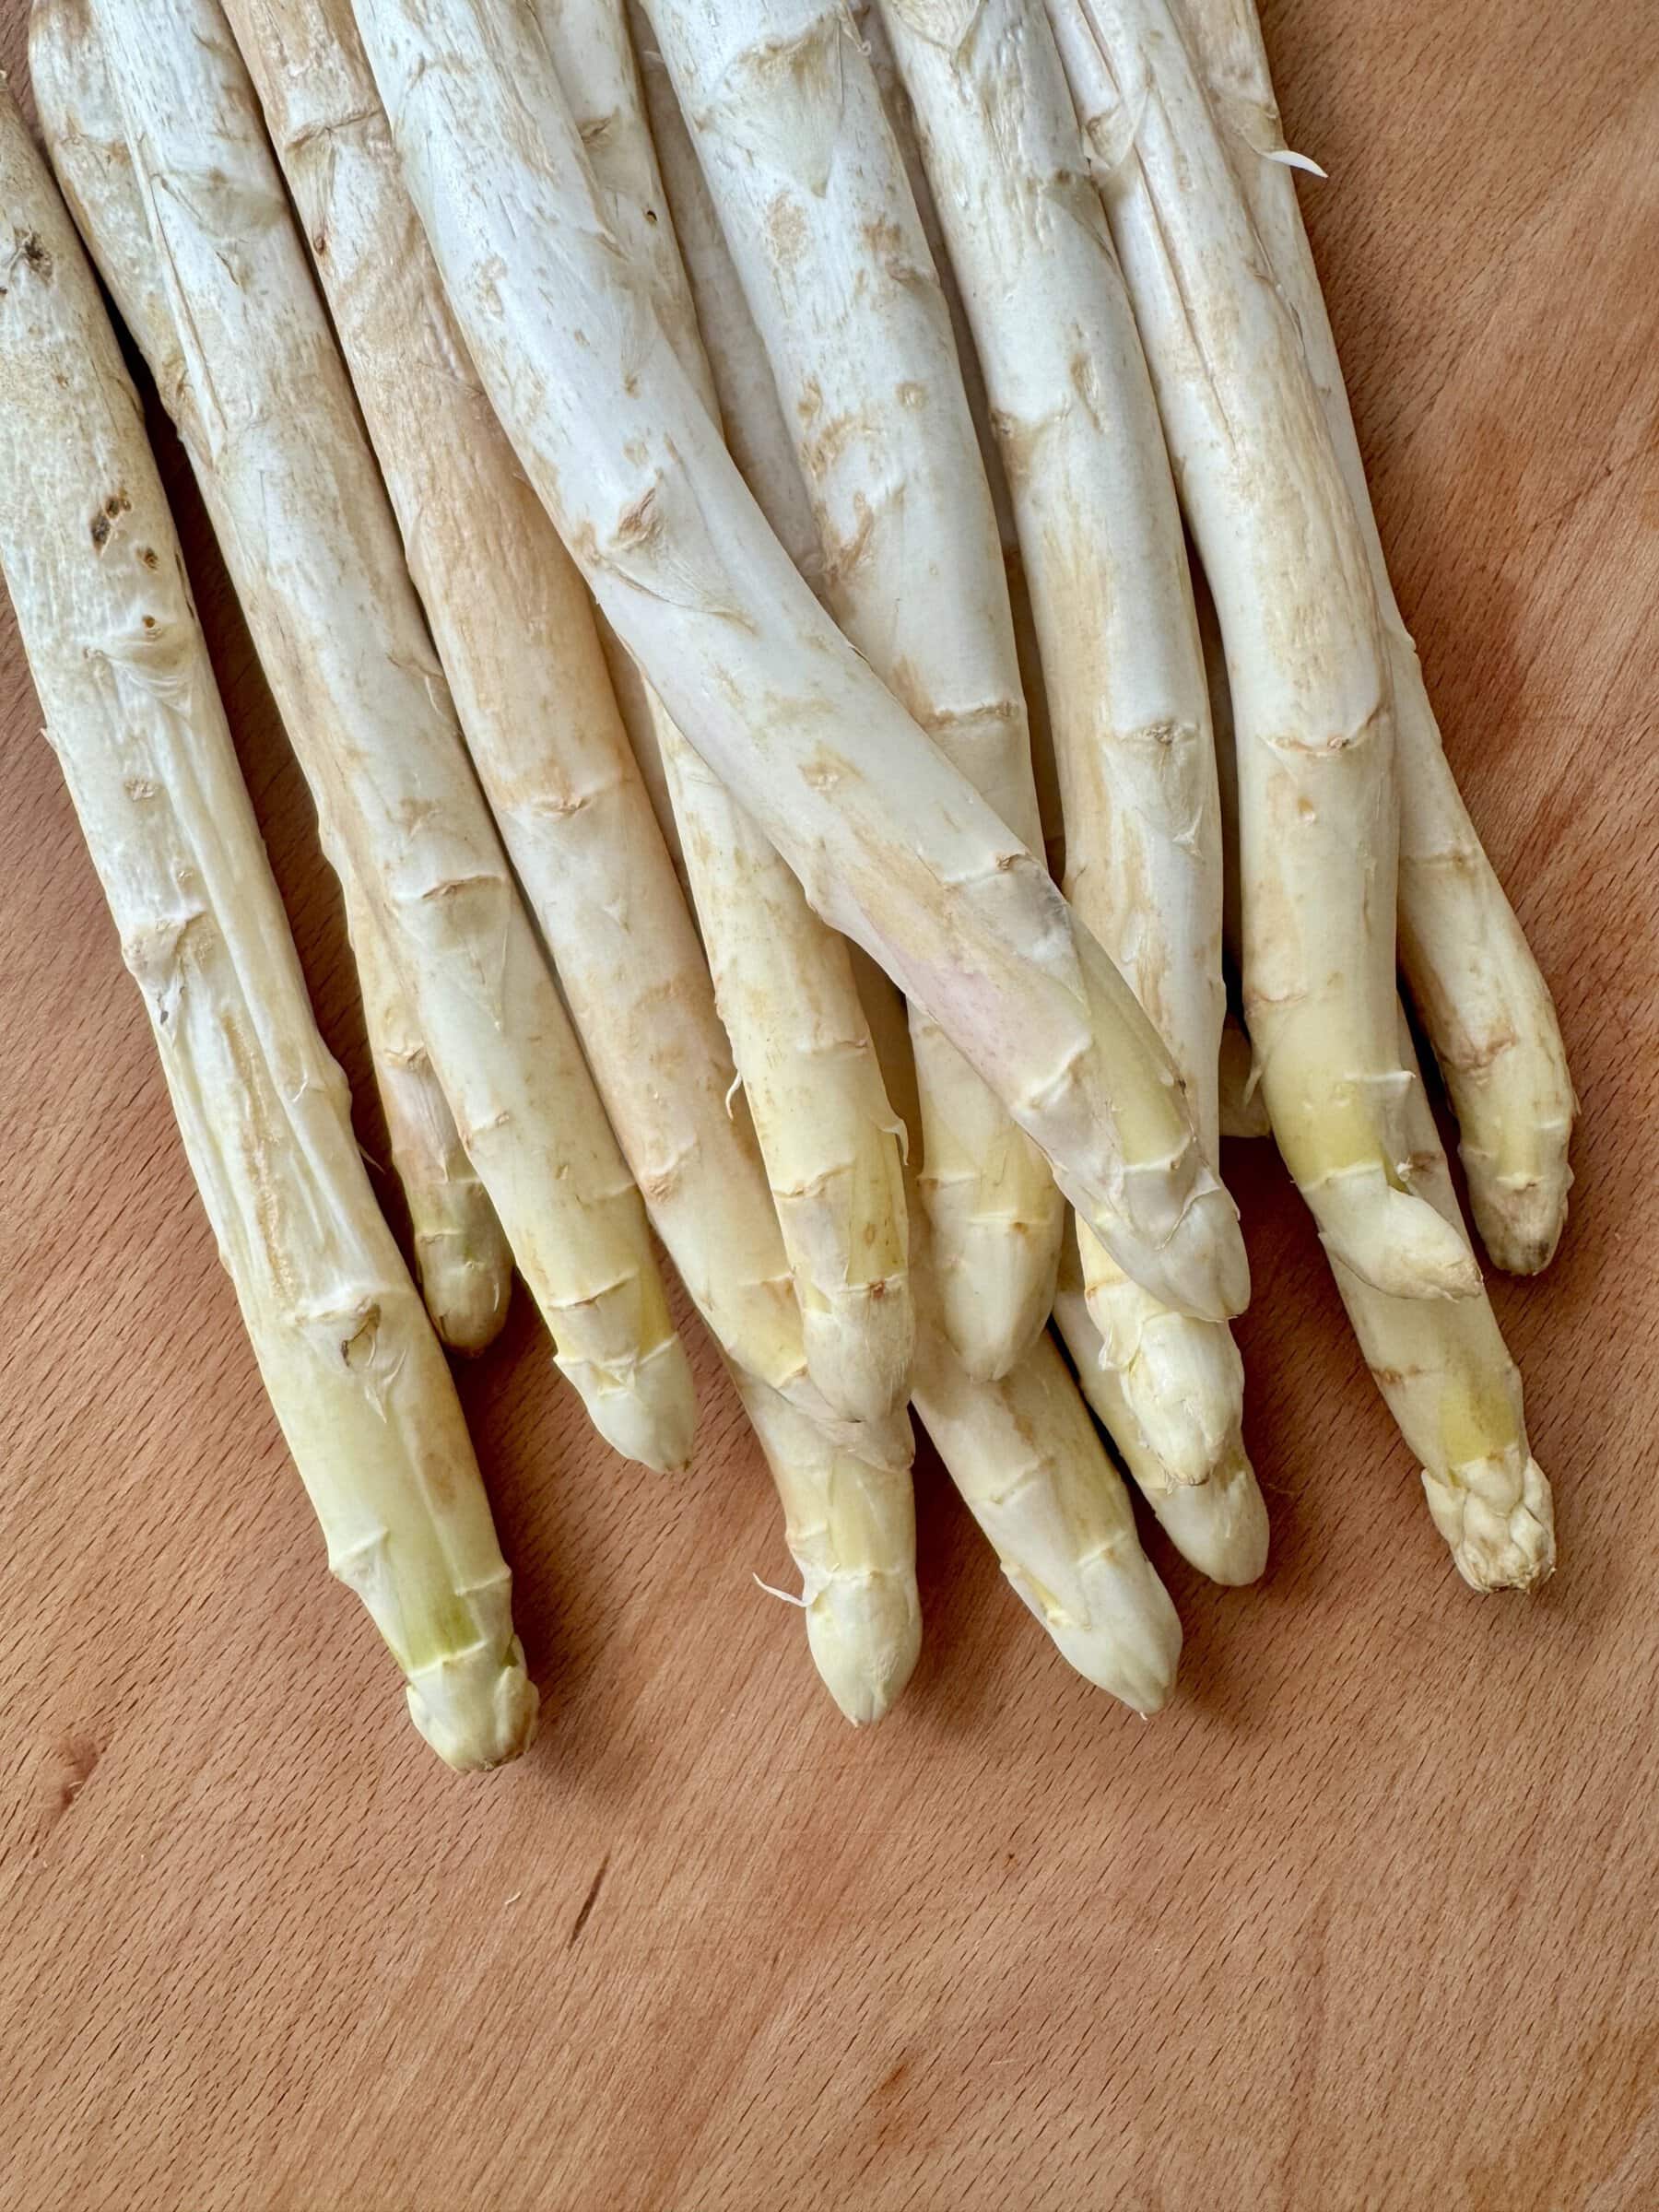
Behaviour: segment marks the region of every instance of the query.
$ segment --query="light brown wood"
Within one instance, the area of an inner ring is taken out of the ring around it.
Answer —
[[[1462,2212],[1622,2212],[1659,2201],[1659,1751],[1655,972],[1659,551],[1659,13],[1648,0],[1279,1],[1268,22],[1291,137],[1333,171],[1307,199],[1399,586],[1469,799],[1556,987],[1585,1107],[1572,1223],[1551,1274],[1495,1291],[1559,1500],[1562,1571],[1535,1602],[1478,1601],[1459,1585],[1344,1324],[1308,1225],[1265,1152],[1232,1150],[1257,1282],[1245,1327],[1252,1444],[1276,1515],[1276,1560],[1257,1593],[1207,1590],[1156,1545],[1188,1627],[1182,1690],[1144,1725],[1071,1677],[1021,1612],[931,1462],[920,1471],[925,1656],[896,1715],[855,1738],[813,1681],[795,1618],[753,1585],[787,1573],[770,1488],[702,1347],[702,1453],[677,1487],[620,1468],[585,1431],[522,1297],[504,1344],[464,1378],[547,1720],[526,1765],[472,1785],[444,1774],[406,1725],[394,1672],[350,1598],[328,1583],[178,1151],[147,1035],[0,612],[0,2206],[89,2212],[1003,2212],[1443,2206]],[[190,500],[182,497],[211,639],[321,1013],[379,1146],[339,923],[297,780]],[[20,0],[0,0],[0,63],[22,70]]]

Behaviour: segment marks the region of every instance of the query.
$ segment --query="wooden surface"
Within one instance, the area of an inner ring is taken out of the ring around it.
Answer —
[[[415,1737],[368,1621],[335,1586],[266,1410],[175,1140],[147,1035],[0,613],[0,2206],[195,2212],[715,2212],[1418,2207],[1608,2212],[1659,2203],[1655,1232],[1655,724],[1659,676],[1659,13],[1649,0],[1280,1],[1269,21],[1291,137],[1334,172],[1309,204],[1387,536],[1464,785],[1558,992],[1585,1110],[1568,1243],[1547,1279],[1496,1289],[1559,1506],[1562,1571],[1536,1602],[1478,1601],[1459,1585],[1344,1324],[1311,1232],[1265,1153],[1232,1158],[1253,1250],[1250,1436],[1275,1515],[1275,1563],[1258,1592],[1215,1593],[1157,1547],[1187,1625],[1182,1690],[1145,1726],[1072,1677],[1019,1608],[930,1460],[919,1469],[925,1657],[892,1720],[854,1738],[814,1683],[796,1619],[750,1579],[787,1580],[775,1506],[704,1347],[702,1453],[676,1487],[621,1467],[582,1432],[522,1297],[505,1345],[464,1379],[548,1722],[527,1764],[474,1784],[447,1777]],[[207,555],[203,604],[324,1026],[368,1106],[357,1019],[301,793]],[[21,0],[0,0],[0,64],[22,68]]]

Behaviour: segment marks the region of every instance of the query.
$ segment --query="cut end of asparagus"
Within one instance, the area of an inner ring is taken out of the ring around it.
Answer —
[[[920,1653],[922,1628],[920,1602],[913,1571],[904,1569],[835,1575],[818,1592],[806,1610],[807,1637],[816,1668],[843,1714],[854,1726],[870,1725],[885,1716],[908,1681]]]
[[[1266,1566],[1270,1537],[1267,1509],[1240,1435],[1235,1435],[1208,1481],[1200,1487],[1185,1486],[1143,1490],[1162,1529],[1184,1559],[1210,1580],[1226,1586],[1240,1587],[1259,1580]]]
[[[1524,1178],[1502,1178],[1493,1175],[1488,1162],[1466,1143],[1460,1150],[1467,1174],[1471,1204],[1479,1237],[1494,1265],[1506,1273],[1525,1277],[1543,1272],[1554,1256],[1567,1220],[1569,1190],[1573,1180],[1562,1137],[1558,1155],[1541,1173]]]
[[[585,1362],[556,1359],[556,1363],[582,1397],[594,1426],[616,1452],[661,1474],[681,1474],[690,1465],[696,1424],[696,1398],[688,1360],[679,1338],[672,1335],[661,1341],[622,1381]]]
[[[1454,1467],[1444,1479],[1422,1469],[1423,1487],[1431,1515],[1449,1546],[1460,1575],[1472,1588],[1483,1594],[1504,1590],[1530,1591],[1549,1577],[1555,1567],[1553,1501],[1548,1481],[1535,1461],[1517,1449]]]
[[[1362,1168],[1329,1177],[1308,1194],[1316,1214],[1321,1240],[1328,1252],[1372,1288],[1387,1296],[1412,1299],[1461,1299],[1479,1296],[1483,1287],[1479,1266],[1460,1229],[1446,1219],[1425,1199],[1388,1184],[1379,1168]]]
[[[1091,1223],[1124,1271],[1169,1308],[1198,1320],[1223,1324],[1243,1312],[1250,1298],[1249,1263],[1236,1208],[1225,1188],[1206,1170],[1204,1183],[1192,1197],[1172,1231],[1160,1243],[1137,1236],[1118,1218]]]
[[[934,1226],[933,1262],[940,1323],[959,1361],[976,1381],[997,1382],[1006,1377],[1029,1352],[1045,1326],[1053,1301],[1065,1222],[1065,1207],[1058,1202],[1037,1218],[958,1217],[940,1227],[945,1194],[935,1190],[928,1192],[929,1215]]]
[[[1083,1677],[1144,1716],[1157,1712],[1167,1701],[1174,1686],[1182,1643],[1180,1618],[1154,1568],[1135,1544],[1100,1552],[1083,1565],[1080,1588],[1084,1602],[1080,1610],[1061,1604],[1026,1574],[1005,1559],[1005,1571],[1012,1586],[1043,1627],[1064,1657]]]
[[[882,1423],[908,1401],[915,1336],[915,1321],[909,1277],[901,1272],[867,1284],[849,1285],[826,1297],[819,1286],[800,1300],[806,1371],[833,1414],[854,1423]]]
[[[408,1710],[417,1728],[445,1763],[458,1771],[483,1771],[519,1758],[534,1738],[539,1705],[538,1694],[526,1674],[523,1648],[515,1636],[501,1654],[481,1645],[441,1661],[409,1677],[406,1692]]]

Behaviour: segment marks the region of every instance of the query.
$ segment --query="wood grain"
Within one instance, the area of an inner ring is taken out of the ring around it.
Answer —
[[[795,1620],[754,1587],[787,1572],[773,1502],[704,1346],[700,1463],[672,1488],[622,1468],[583,1433],[523,1300],[504,1345],[464,1378],[549,1722],[524,1766],[473,1786],[445,1776],[414,1736],[369,1625],[335,1587],[265,1407],[176,1143],[146,1030],[38,721],[8,617],[0,616],[0,2206],[199,2212],[704,2212],[1303,2208],[1617,2212],[1659,2201],[1655,1265],[1659,590],[1659,15],[1649,0],[1278,1],[1268,19],[1291,137],[1333,171],[1308,203],[1388,541],[1465,788],[1557,988],[1585,1108],[1571,1228],[1548,1277],[1496,1290],[1559,1500],[1563,1571],[1535,1603],[1477,1600],[1457,1583],[1277,1167],[1259,1151],[1231,1159],[1253,1247],[1250,1435],[1277,1519],[1270,1579],[1246,1595],[1207,1590],[1159,1548],[1189,1633],[1178,1700],[1144,1726],[1071,1677],[1020,1611],[931,1463],[920,1474],[926,1656],[890,1723],[854,1738],[815,1686]],[[357,1083],[365,1144],[378,1145],[338,922],[299,783],[189,501],[205,614],[325,1029]],[[0,63],[22,69],[21,0],[0,0]]]

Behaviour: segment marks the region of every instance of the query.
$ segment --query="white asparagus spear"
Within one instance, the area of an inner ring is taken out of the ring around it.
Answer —
[[[1173,1688],[1182,1640],[1180,1617],[1141,1546],[1130,1499],[1046,1330],[1006,1376],[992,1382],[973,1376],[957,1356],[944,1330],[923,1217],[916,1222],[918,1251],[913,1265],[919,1325],[912,1398],[955,1485],[996,1554],[1011,1584],[1070,1665],[1088,1680],[1144,1714],[1160,1710]],[[861,958],[860,984],[888,1083],[902,1114],[918,1112],[915,1064],[901,1004],[887,979]]]
[[[1147,358],[1181,494],[1218,608],[1233,696],[1241,792],[1244,1001],[1277,1141],[1331,1249],[1379,1288],[1405,1296],[1472,1296],[1480,1279],[1467,1250],[1426,1201],[1402,1187],[1404,1074],[1394,1047],[1394,954],[1398,813],[1388,673],[1365,551],[1292,320],[1265,267],[1204,90],[1166,0],[1047,0]]]
[[[1042,835],[1000,542],[943,294],[874,75],[840,0],[649,0],[653,23],[772,371],[816,515],[827,606],[871,665],[1030,851],[1042,851]],[[1044,1325],[1051,1306],[1065,1207],[1044,1160],[924,1010],[912,1007],[922,1103],[920,1189],[932,1224],[935,1275],[947,1331],[968,1366],[990,1378],[1006,1372]]]
[[[1503,1340],[1483,1283],[1476,1296],[1451,1302],[1399,1299],[1378,1292],[1332,1255],[1333,1274],[1368,1364],[1406,1441],[1420,1460],[1429,1505],[1464,1577],[1476,1589],[1530,1588],[1548,1575],[1554,1567],[1553,1508],[1548,1482],[1532,1456],[1525,1431],[1520,1376]],[[1402,1181],[1431,1205],[1466,1246],[1468,1240],[1403,1011],[1395,999],[1396,1049],[1408,1078],[1401,1120],[1408,1152],[1401,1166]],[[1238,790],[1232,749],[1227,742],[1232,712],[1221,655],[1207,650],[1227,860],[1237,851]]]
[[[764,1383],[733,1367],[730,1372],[760,1443],[785,1513],[785,1538],[803,1581],[800,1603],[814,1664],[845,1717],[857,1726],[883,1718],[909,1679],[921,1647],[922,1621],[915,1571],[915,1513],[909,1450],[887,1459],[879,1452],[837,1440]]]
[[[477,1354],[492,1343],[504,1323],[511,1292],[512,1255],[488,1195],[468,1159],[380,926],[342,856],[335,864],[345,891],[348,930],[359,982],[371,1060],[385,1118],[391,1159],[407,1204],[417,1277],[441,1342],[459,1353]]]
[[[728,447],[766,519],[817,596],[823,598],[823,558],[810,500],[762,342],[751,314],[670,77],[642,8],[631,0],[627,13],[653,144]]]
[[[924,169],[912,102],[900,76],[882,18],[874,0],[848,0],[849,11],[876,76],[885,113],[900,151],[950,319],[953,340],[992,500],[1014,627],[1021,692],[1026,704],[1031,761],[1050,874],[1059,882],[1065,871],[1058,781],[1041,656],[1009,492],[991,427],[989,404],[965,305],[951,265],[943,229]]]
[[[1380,606],[1394,695],[1400,783],[1399,947],[1402,968],[1452,1097],[1477,1227],[1496,1265],[1528,1275],[1547,1265],[1562,1232],[1571,1176],[1567,1155],[1576,1105],[1554,1003],[1522,928],[1482,846],[1448,764],[1415,647],[1392,588],[1326,308],[1298,203],[1253,0],[1181,0],[1182,14],[1230,142],[1258,238],[1299,328],[1336,455],[1355,506]]]
[[[1073,1244],[1063,1254],[1054,1313],[1055,1325],[1077,1371],[1079,1387],[1167,1535],[1190,1564],[1216,1583],[1237,1587],[1257,1580],[1266,1566],[1270,1531],[1265,1500],[1241,1438],[1234,1450],[1221,1456],[1206,1482],[1196,1485],[1173,1482],[1164,1455],[1152,1445],[1127,1398],[1120,1371],[1108,1360],[1085,1293],[1080,1256]]]
[[[554,1337],[558,1361],[616,1449],[659,1468],[687,1464],[694,1416],[689,1369],[668,1316],[639,1194],[627,1172],[473,776],[404,560],[394,524],[230,33],[211,0],[157,0],[104,7],[92,13],[109,57],[183,362],[182,382],[165,394],[222,534],[224,551],[286,726],[383,928],[466,1147]]]
[[[1181,1307],[1220,1317],[1244,1302],[1248,1273],[1234,1208],[1202,1156],[1166,1053],[1121,977],[1074,919],[1045,873],[928,741],[828,620],[765,523],[664,336],[648,289],[610,232],[543,42],[519,17],[461,0],[360,0],[358,15],[406,172],[476,363],[527,470],[618,631],[660,689],[680,728],[762,823],[826,919],[862,944],[940,1021],[1053,1161],[1068,1193],[1132,1272]]]
[[[649,688],[646,696],[721,1012],[753,1116],[794,1275],[810,1366],[829,1399],[853,1416],[880,1420],[904,1403],[913,1336],[905,1216],[897,1141],[841,944],[809,911],[798,885],[756,823],[696,755]],[[651,137],[620,0],[537,0],[548,53],[589,158],[616,236],[645,277],[677,356],[712,416],[719,410]]]
[[[1418,1458],[1428,1506],[1463,1578],[1477,1591],[1529,1590],[1550,1575],[1555,1564],[1553,1503],[1548,1481],[1532,1455],[1525,1429],[1522,1382],[1485,1292],[1448,1307],[1384,1297],[1335,1260],[1333,1273],[1368,1365],[1406,1442]],[[1403,1112],[1409,1154],[1405,1179],[1466,1240],[1454,1188],[1402,1012],[1398,1017],[1401,1058],[1412,1078]]]
[[[1220,830],[1207,696],[1180,516],[1151,384],[1052,34],[1041,7],[1021,0],[883,0],[883,13],[919,127],[935,201],[967,309],[1018,524],[1041,651],[1065,810],[1067,897],[1126,976],[1169,1046],[1212,1159],[1218,1152],[1218,1056],[1222,1018]],[[1171,1313],[1128,1278],[1086,1229],[1080,1241],[1089,1306],[1127,1406],[1172,1479],[1194,1484],[1241,1455],[1243,1367],[1226,1326]]]
[[[472,754],[548,947],[613,1124],[654,1224],[704,1318],[733,1361],[811,1410],[830,1411],[806,1381],[802,1330],[777,1222],[741,1096],[727,1103],[734,1077],[703,958],[622,729],[585,591],[480,391],[402,182],[347,0],[234,0],[229,11],[312,250]]]
[[[409,1215],[418,1280],[441,1341],[454,1350],[476,1354],[493,1340],[505,1320],[511,1295],[512,1258],[493,1209],[466,1156],[384,940],[373,931],[368,901],[355,886],[338,836],[319,818],[324,853],[340,881],[361,993],[367,1044],[386,1121],[394,1170],[403,1188]],[[90,0],[36,0],[29,24],[30,82],[61,188],[84,236],[96,238],[104,279],[161,387],[181,373],[162,280],[151,242],[114,90],[89,20]]]
[[[317,1032],[283,911],[240,774],[137,401],[74,231],[8,93],[0,90],[0,556],[50,734],[153,1030],[182,1138],[271,1400],[326,1536],[331,1569],[362,1598],[406,1677],[410,1716],[451,1765],[483,1768],[514,1757],[530,1740],[537,1703],[511,1621],[510,1582],[447,1366],[371,1194],[351,1130],[346,1084]]]

